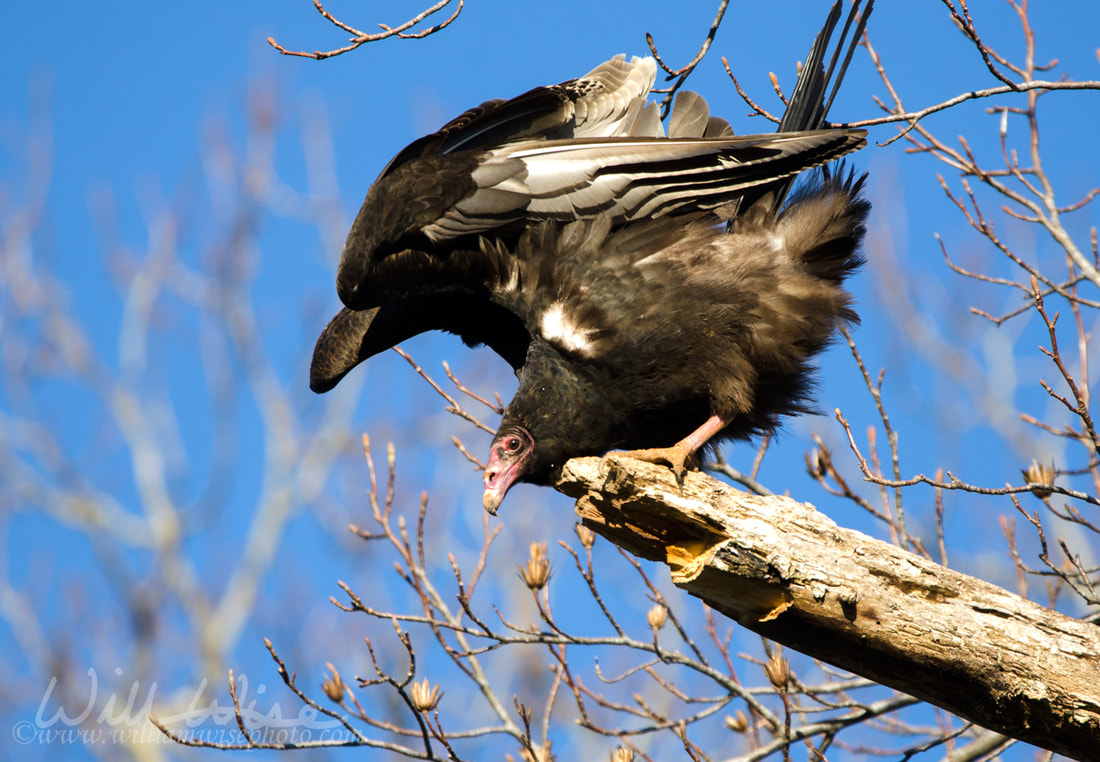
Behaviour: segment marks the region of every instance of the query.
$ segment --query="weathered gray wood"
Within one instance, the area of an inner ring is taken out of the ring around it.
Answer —
[[[689,473],[681,490],[667,468],[612,457],[575,459],[567,463],[558,488],[578,501],[576,509],[586,525],[635,555],[669,564],[674,583],[753,631],[812,656],[927,701],[982,726],[1077,759],[1100,759],[1100,627],[1070,618],[1000,588],[838,525],[812,507],[784,497],[759,497],[741,492],[702,473]]]

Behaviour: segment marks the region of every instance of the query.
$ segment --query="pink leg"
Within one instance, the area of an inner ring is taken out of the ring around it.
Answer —
[[[733,420],[732,416],[727,417],[712,415],[708,420],[686,437],[671,447],[626,451],[621,454],[634,459],[655,463],[666,463],[672,467],[678,481],[682,479],[687,463],[698,450]]]

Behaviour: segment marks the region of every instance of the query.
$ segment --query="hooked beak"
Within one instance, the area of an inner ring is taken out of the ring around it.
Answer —
[[[494,453],[491,457],[485,472],[484,480],[485,488],[483,495],[483,505],[486,511],[495,516],[498,508],[508,491],[519,475],[518,471],[519,463],[515,461],[508,463],[501,463]]]

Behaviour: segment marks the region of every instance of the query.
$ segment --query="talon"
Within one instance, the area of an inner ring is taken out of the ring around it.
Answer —
[[[681,443],[671,447],[663,448],[655,448],[625,451],[616,451],[614,454],[646,462],[657,464],[666,464],[671,468],[678,484],[682,485],[689,460],[692,460],[693,452]]]

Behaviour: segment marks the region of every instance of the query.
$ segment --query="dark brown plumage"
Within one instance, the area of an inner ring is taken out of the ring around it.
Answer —
[[[469,344],[488,344],[516,369],[520,388],[507,408],[490,452],[484,503],[493,512],[515,480],[547,483],[567,458],[624,449],[672,447],[636,454],[682,467],[685,459],[706,443],[772,430],[782,416],[805,410],[811,359],[829,340],[838,323],[857,319],[841,282],[860,262],[858,251],[868,206],[859,196],[863,180],[819,170],[783,205],[792,177],[863,146],[863,130],[822,129],[827,84],[838,60],[835,53],[826,74],[822,62],[841,6],[837,2],[803,69],[779,134],[736,137],[695,93],[678,97],[664,138],[653,105],[644,105],[656,71],[652,59],[613,59],[578,80],[533,90],[510,101],[489,101],[399,152],[372,186],[348,236],[338,274],[338,293],[346,305],[317,340],[310,387],[325,392],[360,361],[408,337],[430,329],[452,331]],[[839,83],[847,58],[834,75]]]

